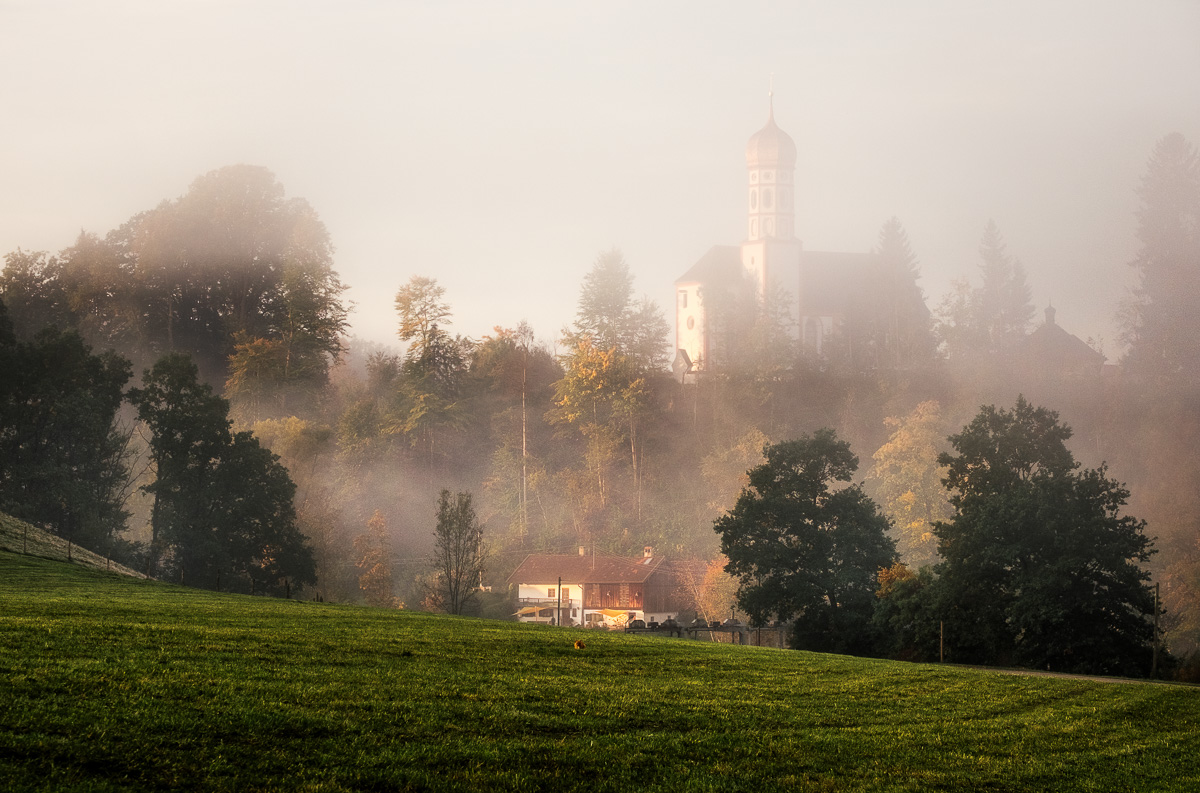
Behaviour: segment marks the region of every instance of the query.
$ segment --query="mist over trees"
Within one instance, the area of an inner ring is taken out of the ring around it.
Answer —
[[[509,616],[501,584],[526,554],[588,548],[639,556],[642,548],[696,565],[694,608],[698,614],[728,609],[734,573],[752,619],[793,618],[798,646],[928,658],[941,619],[952,625],[950,649],[962,659],[1146,674],[1149,576],[1162,585],[1164,637],[1180,657],[1200,650],[1200,465],[1200,401],[1195,339],[1200,337],[1200,168],[1194,147],[1173,135],[1154,148],[1140,194],[1138,288],[1125,311],[1127,353],[1112,367],[1049,313],[1036,323],[1029,276],[994,222],[984,224],[975,279],[928,300],[920,285],[920,262],[898,218],[882,224],[860,307],[842,317],[822,353],[802,344],[786,300],[733,283],[702,296],[713,317],[713,369],[698,379],[671,373],[670,325],[654,301],[639,296],[632,263],[617,248],[599,253],[580,285],[575,322],[550,341],[523,323],[475,339],[452,333],[455,297],[426,272],[397,274],[395,347],[352,338],[328,234],[314,210],[260,167],[234,166],[203,175],[182,196],[141,213],[104,236],[84,232],[63,252],[9,252],[0,282],[0,368],[0,508],[193,585],[269,590],[306,585],[311,596],[385,606],[426,601],[443,493],[471,493],[474,521],[490,551],[481,579],[494,593],[463,591],[453,600],[464,612]],[[1033,415],[1034,475],[1016,458],[989,459],[988,468],[1013,480],[992,492],[972,477],[985,450],[1009,421],[1027,429]],[[813,544],[774,556],[770,574],[736,537],[792,534]],[[1112,588],[1122,618],[1105,622],[1068,593]],[[964,549],[993,530],[1013,532],[1005,551],[987,550],[988,565]]]

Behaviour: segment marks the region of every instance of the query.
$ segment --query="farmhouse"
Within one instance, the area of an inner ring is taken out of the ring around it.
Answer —
[[[647,546],[642,557],[635,558],[598,555],[581,546],[578,554],[530,554],[508,578],[508,584],[517,588],[517,616],[520,621],[596,627],[622,627],[632,620],[659,621],[678,616],[680,609],[672,570],[663,557],[654,555],[652,547]]]

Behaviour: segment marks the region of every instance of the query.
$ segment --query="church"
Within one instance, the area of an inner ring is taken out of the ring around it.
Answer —
[[[876,256],[868,253],[807,252],[795,234],[795,181],[796,147],[794,141],[774,121],[772,100],[766,125],[749,139],[746,149],[747,179],[746,239],[739,246],[715,245],[676,281],[676,348],[675,371],[685,379],[706,373],[719,365],[721,345],[714,296],[740,282],[747,283],[760,302],[773,295],[785,303],[794,334],[809,353],[821,357],[829,355],[832,340],[870,280]]]

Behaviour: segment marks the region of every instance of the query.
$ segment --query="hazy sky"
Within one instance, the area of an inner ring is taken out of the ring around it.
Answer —
[[[673,311],[672,282],[713,244],[739,244],[745,235],[745,142],[766,120],[768,82],[774,73],[776,120],[797,141],[797,229],[808,250],[866,251],[889,216],[899,217],[921,262],[924,288],[934,308],[954,277],[977,277],[978,241],[989,218],[1028,270],[1038,308],[1054,302],[1060,323],[1081,337],[1101,335],[1111,357],[1116,351],[1113,312],[1134,277],[1136,189],[1155,141],[1175,130],[1200,145],[1200,1],[1054,2],[514,2],[0,1],[0,250],[62,250],[83,229],[103,234],[142,210],[183,194],[194,177],[240,161],[271,168],[291,196],[305,197],[323,218],[337,247],[336,266],[357,306],[351,318],[355,334],[378,341],[394,341],[393,293],[413,274],[433,275],[446,287],[457,331],[474,337],[527,318],[546,341],[573,318],[580,281],[600,251],[620,247],[636,275],[636,287]]]

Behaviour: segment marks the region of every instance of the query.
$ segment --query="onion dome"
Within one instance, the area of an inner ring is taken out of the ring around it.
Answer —
[[[773,102],[767,124],[750,138],[746,150],[747,167],[753,169],[764,168],[782,170],[793,170],[796,162],[796,146],[791,137],[777,126],[773,117]]]

